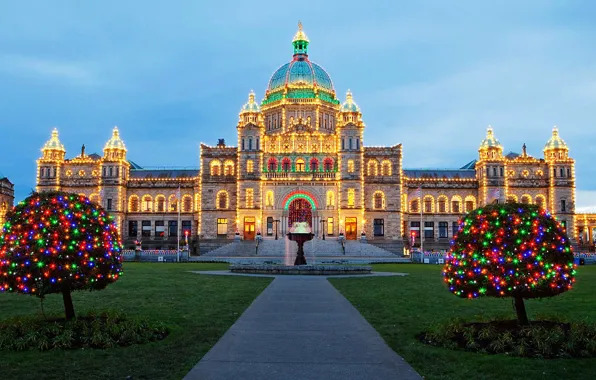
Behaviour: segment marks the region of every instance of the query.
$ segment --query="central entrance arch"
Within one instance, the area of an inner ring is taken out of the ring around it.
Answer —
[[[312,207],[310,203],[306,199],[302,198],[296,198],[290,202],[288,209],[288,227],[291,228],[295,222],[307,222],[312,229]]]

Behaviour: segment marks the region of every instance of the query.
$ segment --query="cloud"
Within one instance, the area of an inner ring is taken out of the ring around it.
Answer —
[[[19,75],[28,77],[31,76],[64,81],[74,85],[90,86],[100,84],[97,74],[90,69],[88,64],[77,62],[72,62],[52,60],[41,58],[12,54],[0,55],[0,70],[10,74]]]
[[[596,190],[576,190],[576,213],[596,213]]]

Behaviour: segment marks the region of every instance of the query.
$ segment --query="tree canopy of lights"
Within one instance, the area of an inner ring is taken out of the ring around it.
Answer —
[[[535,205],[515,203],[486,205],[469,213],[460,222],[460,227],[452,242],[443,271],[444,280],[452,293],[459,297],[474,298],[482,296],[503,297],[513,297],[519,323],[524,325],[528,322],[523,299],[555,296],[570,289],[575,280],[575,271],[572,248],[564,228],[546,211]]]
[[[122,248],[117,229],[111,216],[99,205],[90,201],[87,197],[75,194],[60,192],[45,192],[32,194],[8,212],[0,237],[0,292],[15,292],[43,297],[52,293],[62,293],[64,302],[66,319],[74,318],[74,308],[72,304],[71,292],[77,290],[100,290],[117,280],[122,274]]]

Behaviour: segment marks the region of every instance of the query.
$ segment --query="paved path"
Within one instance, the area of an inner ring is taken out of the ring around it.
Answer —
[[[255,379],[312,380],[348,380],[352,379],[367,380],[422,379],[401,357],[389,348],[377,332],[360,314],[324,277],[308,276],[281,276],[275,278],[217,343],[187,375],[185,380],[215,380],[234,379],[251,380]]]

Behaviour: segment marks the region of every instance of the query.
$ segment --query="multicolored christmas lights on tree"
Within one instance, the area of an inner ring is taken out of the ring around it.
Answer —
[[[111,216],[100,206],[92,202],[85,196],[61,192],[46,192],[32,194],[7,214],[7,218],[0,235],[0,292],[15,292],[43,297],[51,293],[63,293],[67,320],[73,318],[74,314],[70,292],[76,290],[101,290],[118,279],[122,274],[121,244],[118,232]]]
[[[460,228],[452,243],[443,271],[444,279],[452,293],[460,297],[473,298],[481,296],[504,297],[514,297],[520,323],[527,323],[523,299],[555,296],[570,289],[575,280],[575,270],[572,248],[564,228],[546,211],[535,205],[510,203],[506,204],[492,204],[477,209],[467,214],[460,223]]]

